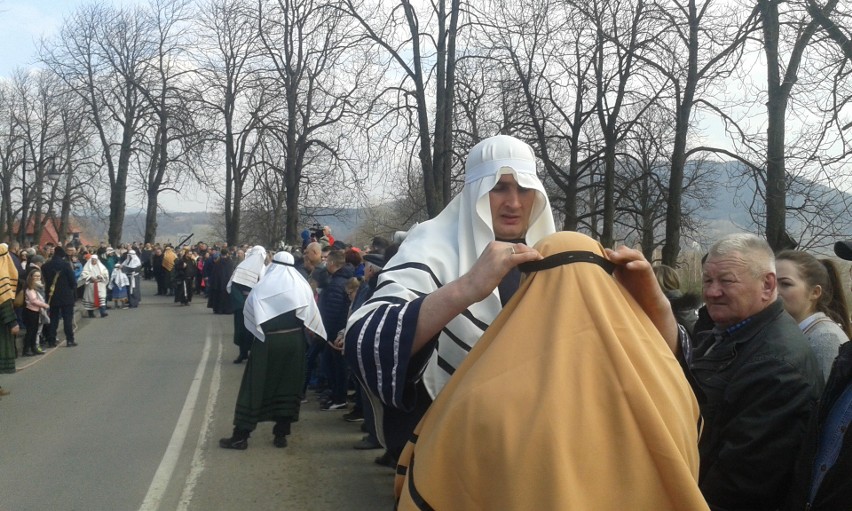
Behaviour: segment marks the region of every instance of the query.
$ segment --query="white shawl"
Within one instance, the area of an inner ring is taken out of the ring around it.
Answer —
[[[247,298],[244,309],[244,323],[247,329],[261,341],[265,341],[265,336],[260,325],[267,321],[295,309],[297,317],[303,321],[305,327],[324,339],[327,337],[312,289],[306,280],[295,270],[293,257],[290,253],[281,251],[275,254],[272,263]]]
[[[543,185],[536,173],[536,160],[531,146],[513,137],[499,135],[484,140],[474,147],[467,158],[465,186],[438,216],[413,228],[400,246],[398,253],[387,263],[379,277],[378,287],[371,300],[352,314],[349,321],[349,326],[382,304],[382,297],[393,297],[411,301],[459,278],[470,270],[489,242],[495,240],[492,222],[489,193],[503,174],[512,174],[520,186],[536,190],[536,196],[530,215],[530,222],[525,238],[526,244],[531,246],[556,230],[550,204]],[[456,369],[502,308],[498,290],[496,288],[488,298],[470,306],[465,313],[451,320],[439,337],[438,346],[424,372],[424,382],[431,396],[435,397],[451,375],[437,364],[439,356]],[[433,275],[413,268],[394,269],[410,263],[425,264]]]
[[[226,287],[228,293],[231,293],[231,287],[233,282],[252,288],[257,284],[262,277],[266,266],[266,259],[267,253],[264,247],[260,246],[254,246],[247,251],[244,259],[235,269]]]

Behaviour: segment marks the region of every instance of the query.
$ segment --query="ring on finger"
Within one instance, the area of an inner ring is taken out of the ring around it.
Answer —
[[[512,255],[516,254],[516,252],[514,246],[510,246],[509,249],[509,253]]]

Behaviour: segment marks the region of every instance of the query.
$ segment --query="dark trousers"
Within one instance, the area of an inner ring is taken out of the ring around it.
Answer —
[[[344,403],[347,399],[347,386],[348,380],[346,363],[342,353],[330,347],[325,348],[329,352],[330,372],[329,376],[330,382],[330,386],[332,390],[331,399],[333,403]]]
[[[28,353],[35,352],[36,348],[36,341],[38,333],[40,317],[40,313],[36,311],[32,311],[28,309],[24,308],[22,310],[23,320],[26,330],[23,346],[23,352]]]
[[[304,396],[313,376],[317,376],[317,381],[319,381],[322,375],[322,371],[317,363],[320,356],[323,351],[325,345],[324,341],[319,341],[313,340],[310,343],[306,356],[306,373],[303,388],[303,394]]]
[[[166,276],[162,273],[155,273],[155,278],[157,285],[157,296],[163,296],[167,294],[166,280]]]
[[[66,341],[74,342],[73,318],[74,310],[74,304],[65,306],[53,306],[50,310],[50,323],[47,327],[46,340],[51,345],[55,345],[59,319],[61,316],[63,324]]]

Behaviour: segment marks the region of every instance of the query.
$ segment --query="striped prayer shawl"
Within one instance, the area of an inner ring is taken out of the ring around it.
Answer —
[[[353,314],[347,332],[345,354],[351,367],[356,370],[362,383],[387,405],[409,411],[413,406],[413,392],[409,386],[421,378],[433,399],[443,387],[502,307],[496,291],[485,300],[476,304],[449,322],[439,335],[436,343],[432,343],[413,357],[411,352],[421,305],[425,296],[441,287],[443,283],[430,266],[411,262],[386,269],[379,277],[379,283],[372,298]]]

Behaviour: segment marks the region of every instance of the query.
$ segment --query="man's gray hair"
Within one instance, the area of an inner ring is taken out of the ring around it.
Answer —
[[[708,251],[708,260],[736,255],[744,259],[750,271],[755,278],[759,278],[768,273],[775,273],[775,256],[770,246],[766,240],[750,233],[737,233],[724,236],[713,244]]]

